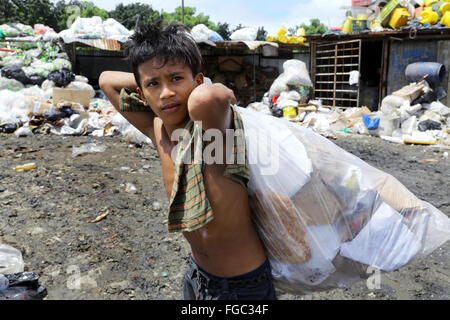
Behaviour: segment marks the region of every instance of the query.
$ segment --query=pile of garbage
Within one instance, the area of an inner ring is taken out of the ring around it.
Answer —
[[[395,29],[416,29],[439,28],[450,27],[450,1],[428,0],[424,0],[421,4],[413,0],[391,0],[387,1],[379,0],[374,1],[370,0],[352,0],[351,10],[347,11],[346,15],[346,19],[339,31],[329,31],[332,33],[355,33],[369,31],[378,32]]]
[[[427,79],[428,74],[385,97],[382,101],[380,110],[372,111],[366,106],[350,108],[343,110],[339,108],[330,108],[322,105],[321,100],[309,100],[309,94],[312,84],[307,69],[302,61],[294,59],[284,62],[284,71],[273,83],[269,92],[266,92],[261,102],[253,102],[247,107],[275,117],[284,118],[288,120],[310,128],[324,136],[333,137],[342,133],[349,133],[375,136],[392,142],[433,145],[443,145],[450,146],[450,108],[439,101],[447,95],[440,87],[436,87],[434,79]]]
[[[98,16],[94,16],[89,18],[84,18],[78,17],[74,22],[69,29],[63,30],[57,35],[66,42],[71,42],[68,40],[77,39],[109,39],[124,42],[128,39],[132,32],[111,17],[104,21]]]
[[[125,139],[135,144],[151,143],[151,140],[136,129],[122,116],[102,94],[101,90],[95,91],[88,83],[88,79],[82,76],[74,75],[67,70],[62,69],[60,73],[60,78],[55,80],[65,81],[69,79],[74,79],[64,89],[80,90],[88,93],[89,101],[87,105],[67,100],[54,101],[53,97],[56,86],[55,82],[51,80],[45,80],[41,87],[33,86],[16,91],[4,89],[0,91],[0,135],[14,135],[20,137],[27,137],[36,134],[53,134],[65,136],[93,136],[97,137],[121,135]]]
[[[9,89],[15,91],[22,89],[28,85],[42,85],[45,80],[49,78],[50,74],[54,73],[62,69],[72,69],[72,65],[66,53],[62,51],[58,45],[51,42],[31,41],[29,42],[13,42],[0,48],[0,90],[5,89]]]
[[[132,32],[111,17],[104,21],[98,16],[94,16],[89,18],[84,18],[78,17],[69,28],[58,33],[57,33],[50,27],[40,24],[36,24],[32,27],[28,25],[24,25],[20,23],[13,23],[0,25],[0,39],[5,38],[23,38],[34,41],[44,40],[45,41],[51,41],[61,38],[66,42],[70,42],[74,39],[107,39],[116,40],[122,42],[126,41]]]
[[[38,43],[38,48],[22,51],[7,52],[0,61],[3,66],[0,70],[0,135],[30,136],[37,133],[51,133],[59,135],[81,135],[104,136],[120,134],[136,143],[152,143],[149,139],[132,126],[119,114],[108,100],[104,98],[101,91],[95,91],[86,77],[74,74],[71,70],[71,63],[46,44]],[[75,90],[86,93],[88,103],[83,104],[69,99],[54,101],[54,93],[57,88]]]
[[[39,275],[34,272],[24,272],[24,263],[21,252],[15,248],[5,244],[0,244],[0,300],[41,300],[45,298],[47,294],[45,286],[39,284]]]

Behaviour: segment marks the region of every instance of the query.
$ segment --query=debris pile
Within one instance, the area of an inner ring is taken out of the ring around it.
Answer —
[[[303,62],[294,59],[287,61],[284,65],[284,71],[273,83],[269,92],[265,93],[261,102],[253,102],[247,107],[277,117],[283,117],[290,121],[306,126],[327,137],[334,137],[342,132],[376,136],[392,142],[405,143],[442,145],[450,146],[450,108],[439,101],[447,95],[440,87],[436,87],[433,79],[428,79],[426,75],[382,99],[380,110],[374,111],[365,106],[343,109],[323,106],[321,100],[309,100],[309,94],[312,84]],[[414,79],[411,72],[409,79]]]

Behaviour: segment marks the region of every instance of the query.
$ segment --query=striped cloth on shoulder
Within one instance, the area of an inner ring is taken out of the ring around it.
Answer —
[[[132,91],[126,88],[123,88],[120,93],[119,103],[119,107],[120,111],[124,112],[141,111],[147,111],[151,112],[153,111],[149,107],[145,106],[138,93]]]
[[[186,126],[187,133],[182,142],[178,152],[177,160],[175,164],[175,175],[173,187],[169,204],[168,226],[169,232],[190,232],[200,228],[214,219],[214,213],[206,194],[205,184],[203,178],[203,171],[204,167],[202,135],[201,128],[191,120]],[[248,191],[249,175],[248,159],[245,142],[244,129],[242,120],[235,107],[231,106],[234,116],[234,148],[232,153],[233,159],[227,160],[227,165],[223,175],[240,184]],[[181,160],[191,159],[191,162]]]

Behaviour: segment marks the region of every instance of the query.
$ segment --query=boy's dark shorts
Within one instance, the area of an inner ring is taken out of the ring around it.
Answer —
[[[210,274],[200,268],[195,262],[192,257],[190,257],[188,266],[183,278],[182,283],[183,292],[185,300],[276,300],[275,290],[272,280],[270,265],[268,260],[256,270],[247,274],[241,276],[230,278],[221,278]]]

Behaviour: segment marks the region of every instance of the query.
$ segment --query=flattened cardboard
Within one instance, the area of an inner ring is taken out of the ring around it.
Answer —
[[[54,88],[53,91],[53,105],[57,105],[60,101],[69,101],[78,103],[84,106],[85,107],[89,107],[90,103],[90,92],[87,90],[70,89],[60,88]]]

